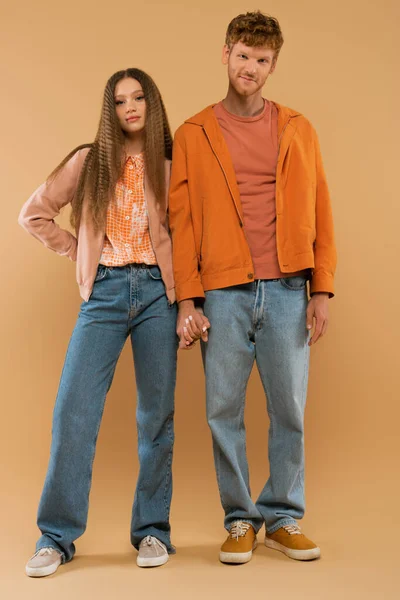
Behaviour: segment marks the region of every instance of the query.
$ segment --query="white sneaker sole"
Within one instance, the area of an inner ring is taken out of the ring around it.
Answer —
[[[222,563],[237,564],[243,564],[248,562],[251,560],[253,551],[257,548],[257,540],[255,540],[251,551],[245,553],[225,552],[221,551],[219,555],[219,559]]]
[[[295,560],[306,561],[315,559],[320,558],[321,554],[320,548],[318,547],[312,549],[304,550],[297,550],[288,548],[281,544],[275,541],[268,538],[265,538],[264,542],[266,547],[272,549],[277,550],[283,553],[290,558]]]
[[[61,564],[61,559],[60,562],[56,562],[52,564],[45,567],[30,567],[26,566],[25,569],[26,574],[30,577],[44,577],[52,574],[55,573],[58,568]]]
[[[143,558],[139,556],[137,558],[137,565],[140,567],[155,567],[160,566],[164,564],[169,561],[169,556],[168,554],[164,554],[164,555],[156,557],[150,558]]]

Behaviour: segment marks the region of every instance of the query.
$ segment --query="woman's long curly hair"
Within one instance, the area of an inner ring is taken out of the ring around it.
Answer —
[[[140,69],[131,68],[114,73],[105,86],[101,115],[97,134],[93,143],[80,145],[71,152],[50,175],[49,179],[53,179],[76,152],[84,148],[90,148],[81,172],[75,196],[72,202],[71,224],[78,230],[82,213],[83,200],[87,199],[95,228],[103,227],[105,223],[107,207],[113,195],[117,181],[122,176],[124,165],[124,145],[125,139],[116,114],[114,93],[117,83],[124,78],[133,78],[141,84],[146,102],[146,118],[144,134],[144,155],[147,180],[160,204],[164,205],[166,192],[165,183],[165,158],[172,159],[172,137],[164,104],[160,93],[152,78]]]

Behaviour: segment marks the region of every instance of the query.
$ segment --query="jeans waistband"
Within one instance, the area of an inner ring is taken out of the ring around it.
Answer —
[[[99,262],[99,266],[101,266],[105,267],[109,269],[119,269],[132,268],[143,269],[151,267],[155,267],[159,266],[156,264],[136,263],[129,263],[125,265],[105,265]]]

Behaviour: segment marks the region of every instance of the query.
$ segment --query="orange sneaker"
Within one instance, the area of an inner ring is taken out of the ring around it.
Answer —
[[[269,548],[281,551],[289,557],[296,560],[312,560],[320,557],[321,553],[320,548],[318,547],[301,532],[300,527],[296,524],[291,525],[286,525],[271,534],[266,533],[265,538],[265,545]]]
[[[248,562],[251,560],[253,551],[257,545],[257,540],[255,531],[252,525],[246,522],[240,521],[235,521],[231,526],[228,537],[222,546],[219,557],[221,562],[226,563],[233,563],[240,564]]]

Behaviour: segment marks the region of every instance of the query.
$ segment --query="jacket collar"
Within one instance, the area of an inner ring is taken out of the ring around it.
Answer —
[[[217,120],[213,108],[216,104],[211,104],[200,112],[185,121],[185,123],[201,126],[211,130],[211,132],[217,123]],[[278,136],[280,136],[288,121],[294,117],[302,116],[300,113],[292,109],[274,102],[273,102],[278,110]]]
[[[232,161],[230,154],[213,109],[214,103],[184,122],[187,124],[200,126],[205,132],[221,166],[231,193],[238,213],[241,220],[243,220],[242,207],[241,208],[240,194]],[[299,112],[273,102],[278,110],[278,130],[279,152],[277,168],[277,178],[281,174],[283,162],[292,139],[297,129],[295,117],[302,116]]]

